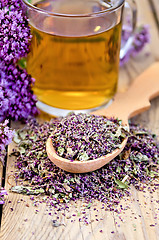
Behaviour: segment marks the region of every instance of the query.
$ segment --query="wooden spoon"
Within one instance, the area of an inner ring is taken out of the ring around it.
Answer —
[[[122,120],[123,124],[128,124],[128,119],[146,110],[151,106],[149,100],[159,95],[159,63],[155,63],[139,76],[137,78],[130,87],[127,92],[123,93],[117,93],[112,104],[106,109],[101,109],[96,111],[90,114],[100,115],[108,117],[114,117]],[[101,157],[97,159],[85,161],[84,162],[78,161],[72,161],[63,158],[57,155],[53,146],[51,138],[49,137],[46,144],[46,149],[49,159],[56,165],[60,168],[66,171],[74,173],[83,173],[93,171],[100,168],[109,162],[117,156],[124,148],[127,142],[127,138],[125,138],[120,149],[118,148],[111,153]]]

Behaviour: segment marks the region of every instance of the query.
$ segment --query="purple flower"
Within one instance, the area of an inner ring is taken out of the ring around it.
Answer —
[[[0,205],[4,204],[5,203],[4,200],[4,195],[7,195],[7,191],[3,188],[0,188]]]
[[[31,38],[30,28],[29,28],[27,19],[23,14],[22,10],[18,9],[17,11],[14,7],[8,8],[10,7],[4,7],[4,8],[0,10],[0,58],[4,60],[6,62],[11,62],[11,61],[15,62],[19,59],[26,56],[26,55],[29,51],[29,47]]]
[[[4,121],[4,119],[9,118],[15,120],[25,121],[29,115],[35,115],[39,112],[36,107],[36,99],[31,89],[31,85],[34,83],[34,79],[29,75],[27,74],[26,70],[22,70],[16,63],[29,52],[29,48],[31,37],[29,25],[26,17],[21,9],[21,0],[2,0],[0,4],[0,68],[0,122]]]
[[[31,89],[31,85],[34,83],[34,79],[29,75],[27,73],[25,69],[22,69],[18,66],[16,66],[12,63],[8,64],[1,61],[0,62],[0,121],[2,122],[4,119],[9,118],[13,120],[17,120],[24,121],[31,115],[35,116],[38,112],[38,111],[36,107],[36,98]]]
[[[0,196],[2,196],[7,195],[7,191],[5,189],[1,188],[0,191]]]
[[[137,33],[136,34],[134,39],[133,46],[132,56],[136,56],[136,54],[142,50],[144,48],[145,44],[150,42],[150,40],[149,27],[146,25],[143,26],[139,28]]]
[[[11,130],[7,125],[9,121],[7,120],[6,119],[4,123],[0,123],[0,160],[4,165],[4,160],[6,153],[6,146],[12,142],[12,139],[14,135],[14,131]],[[1,197],[2,193],[0,190],[0,195]]]
[[[1,0],[0,5],[0,7],[1,9],[7,6],[10,7],[17,9],[19,9],[21,5],[21,0]]]
[[[142,25],[144,26],[139,27],[136,32],[134,36],[134,39],[132,45],[126,54],[124,58],[120,60],[120,65],[122,66],[127,62],[129,61],[130,57],[134,57],[143,50],[143,49],[148,42],[149,44],[150,39],[149,28],[147,25]],[[124,45],[129,37],[130,37],[131,33],[131,27],[127,26],[123,26],[122,35],[122,45]]]
[[[148,131],[137,125],[130,123],[130,132],[131,134],[123,151],[112,161],[96,171],[81,174],[75,173],[75,174],[66,172],[59,168],[50,161],[46,153],[46,149],[45,144],[48,138],[55,130],[64,118],[55,118],[48,122],[41,124],[35,119],[30,119],[24,130],[18,130],[18,148],[17,152],[13,152],[16,158],[16,164],[17,170],[15,176],[17,181],[22,180],[29,182],[27,186],[20,185],[11,188],[11,191],[19,193],[36,195],[42,193],[47,195],[46,200],[51,206],[55,206],[56,210],[59,211],[60,201],[62,202],[61,209],[65,207],[69,209],[69,203],[65,205],[63,203],[68,202],[71,200],[75,201],[79,199],[86,203],[85,207],[89,210],[94,199],[104,203],[102,206],[106,209],[112,211],[117,211],[116,205],[119,204],[121,197],[131,194],[129,191],[129,186],[133,186],[137,189],[144,191],[148,184],[152,185],[153,181],[152,180],[158,177],[159,169],[158,163],[159,155],[159,144],[156,137]],[[81,209],[82,216],[85,216],[86,211]],[[20,151],[22,146],[25,150],[25,153]],[[153,190],[158,189],[158,185],[154,186]],[[74,125],[76,128],[78,124],[77,120]],[[93,211],[99,211],[95,207]],[[82,221],[81,216],[78,221]],[[123,210],[122,205],[121,206],[121,210]]]

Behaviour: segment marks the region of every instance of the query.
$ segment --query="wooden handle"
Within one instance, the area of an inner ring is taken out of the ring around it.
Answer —
[[[136,78],[126,93],[117,93],[115,97],[113,102],[108,108],[99,110],[94,112],[94,114],[99,115],[112,116],[117,117],[125,121],[126,121],[130,118],[146,110],[150,107],[150,102],[148,101],[159,95],[159,62],[155,63],[151,66],[149,68]]]

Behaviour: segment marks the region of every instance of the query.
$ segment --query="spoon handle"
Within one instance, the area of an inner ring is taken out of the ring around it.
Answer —
[[[115,97],[113,102],[108,108],[95,111],[94,114],[98,115],[102,115],[116,117],[123,120],[123,121],[127,122],[128,119],[146,110],[150,107],[150,102],[148,101],[159,95],[159,62],[157,62],[152,65],[149,68],[136,78],[130,87],[127,92],[121,93],[117,93]]]

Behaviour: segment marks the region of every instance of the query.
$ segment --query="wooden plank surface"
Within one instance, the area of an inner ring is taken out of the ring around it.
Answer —
[[[157,0],[152,0],[152,2],[154,6],[155,11],[157,20],[158,20],[158,24],[159,22],[159,1]]]
[[[3,166],[1,162],[0,164],[0,187],[4,186],[2,184],[3,170]],[[0,212],[2,212],[2,205],[0,205]]]
[[[140,54],[133,59],[133,58],[122,68],[120,70],[119,87],[119,91],[124,91],[128,88],[129,84],[131,84],[132,80],[155,61],[159,61],[159,48],[157,47],[159,44],[159,36],[157,28],[155,18],[154,20],[154,15],[150,7],[150,5],[149,0],[143,0],[141,1],[136,1],[137,5],[138,14],[137,21],[137,26],[144,24],[148,25],[150,34],[150,42]]]
[[[13,174],[14,170],[14,163],[13,158],[9,156],[9,154],[14,146],[12,144],[9,148],[7,166],[6,184],[5,186],[9,193],[6,198],[6,202],[3,209],[0,239],[5,240],[55,240],[79,240],[142,240],[159,240],[159,229],[158,225],[159,221],[159,210],[158,203],[155,201],[159,199],[159,190],[149,194],[148,188],[143,194],[143,192],[139,192],[132,188],[130,198],[126,199],[122,199],[118,209],[121,213],[106,211],[101,208],[101,204],[97,202],[94,203],[98,211],[95,211],[93,207],[87,210],[88,217],[92,220],[92,224],[87,225],[80,223],[77,218],[72,216],[71,219],[63,216],[62,212],[58,212],[59,220],[63,224],[59,227],[53,227],[52,220],[54,220],[56,216],[53,209],[50,216],[49,213],[50,209],[43,202],[37,206],[33,206],[29,196],[25,196],[9,192],[9,188],[13,185],[15,185]],[[150,10],[149,0],[137,1],[138,9],[138,24],[145,23],[150,24],[151,38],[151,42],[140,55],[133,59],[120,70],[120,74],[119,91],[125,91],[136,76],[149,66],[153,62],[159,60],[159,48],[155,47],[159,45],[158,32],[153,14]],[[152,105],[150,110],[134,118],[134,121],[152,129],[157,135],[159,131],[159,98],[152,101]],[[84,203],[78,202],[72,205],[71,215],[75,214],[84,207]],[[17,123],[13,123],[12,126],[17,128],[21,127]],[[100,221],[96,221],[96,215],[98,215],[98,219],[102,219]],[[74,221],[70,222],[72,218]]]
[[[3,166],[0,162],[0,186],[2,186],[2,182],[3,170]]]
[[[118,208],[119,212],[120,212],[122,205],[122,209],[127,208],[121,211],[121,213],[115,212],[105,211],[100,203],[96,202],[94,203],[94,207],[88,210],[88,217],[92,223],[88,225],[81,223],[74,217],[72,215],[77,213],[84,205],[80,202],[73,204],[69,214],[71,214],[71,219],[67,219],[67,217],[62,216],[62,212],[58,212],[58,216],[54,215],[54,211],[50,211],[48,207],[43,203],[36,207],[34,206],[29,196],[13,193],[9,193],[3,211],[1,238],[3,240],[15,240],[26,239],[30,240],[34,239],[38,240],[43,239],[43,240],[47,239],[84,240],[82,239],[91,240],[96,240],[115,239],[126,240],[124,239],[133,240],[143,239],[150,240],[158,240],[159,236],[159,228],[157,224],[159,220],[159,214],[158,203],[154,201],[154,199],[158,200],[158,193],[156,192],[150,195],[149,191],[139,192],[132,188],[130,198],[122,199]],[[14,160],[9,156],[9,163],[7,169],[7,174],[6,178],[7,180],[6,187],[8,191],[12,184],[15,185],[14,179],[12,173],[14,170]],[[52,222],[57,216],[59,217],[59,221],[63,223],[63,225],[57,228],[53,227]],[[93,211],[95,206],[99,211]],[[96,221],[96,218],[101,219],[101,221]],[[51,212],[51,216],[47,213]],[[72,218],[74,222],[71,222]],[[102,234],[100,231],[102,228]],[[152,198],[153,202],[151,202]]]
[[[151,4],[149,0],[143,0],[141,1],[136,1],[137,5],[138,15],[137,20],[137,26],[139,26],[143,24],[147,24],[149,28],[150,36],[150,42],[139,55],[129,61],[124,67],[120,69],[119,88],[119,90],[124,91],[126,90],[131,83],[134,78],[155,61],[159,61],[159,48],[157,47],[159,43],[159,35],[158,30],[159,30],[156,25],[156,21],[154,17],[154,14],[151,9]],[[149,127],[151,129],[158,134],[159,124],[159,109],[158,100],[154,100],[151,109],[148,111],[135,118],[135,121]],[[155,11],[158,15],[159,12],[158,5],[159,5],[159,1],[157,0],[153,0],[153,1],[155,8],[156,6]]]

